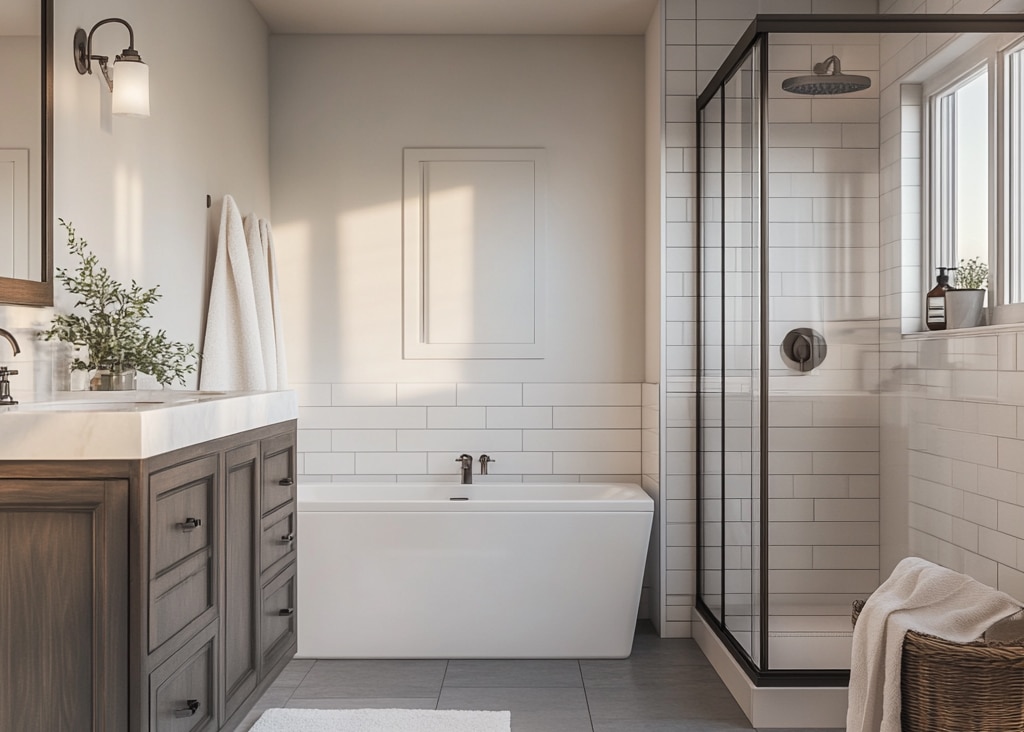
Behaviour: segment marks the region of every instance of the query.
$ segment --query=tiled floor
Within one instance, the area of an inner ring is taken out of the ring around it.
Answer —
[[[402,708],[511,710],[512,732],[735,732],[752,728],[693,640],[660,640],[648,623],[639,625],[631,657],[621,660],[297,660],[292,662],[235,732],[247,731],[265,709],[276,707],[332,708],[398,707]]]

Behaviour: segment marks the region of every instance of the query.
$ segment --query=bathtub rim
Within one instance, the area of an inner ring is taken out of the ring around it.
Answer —
[[[420,482],[400,483],[330,483],[322,481],[303,481],[299,479],[297,509],[299,513],[326,512],[524,512],[628,512],[654,512],[654,499],[636,483],[539,483],[493,482],[468,485]],[[500,495],[500,489],[517,489],[530,493],[547,490],[550,494],[526,496]],[[432,491],[436,496],[400,495],[401,491]],[[583,493],[584,489],[593,491],[593,495],[573,496],[572,492]],[[329,497],[318,494],[322,492],[331,493]]]

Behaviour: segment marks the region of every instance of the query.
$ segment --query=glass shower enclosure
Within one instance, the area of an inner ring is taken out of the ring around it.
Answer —
[[[907,104],[921,104],[913,89],[938,52],[961,39],[964,47],[988,34],[1024,33],[1024,17],[1017,15],[757,16],[697,100],[698,308],[697,349],[697,611],[758,685],[846,685],[849,675],[851,601],[868,596],[881,582],[879,514],[879,349],[887,319],[901,317],[886,311],[887,250],[917,245],[913,232],[887,230],[886,197],[916,195],[892,170],[921,169],[906,145]]]

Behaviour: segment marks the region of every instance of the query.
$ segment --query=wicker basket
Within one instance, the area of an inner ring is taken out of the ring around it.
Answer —
[[[1024,640],[1008,643],[976,642],[960,644],[908,630],[903,643],[901,680],[902,710],[901,724],[903,732],[1024,732]],[[859,600],[853,606],[854,625],[865,601]]]

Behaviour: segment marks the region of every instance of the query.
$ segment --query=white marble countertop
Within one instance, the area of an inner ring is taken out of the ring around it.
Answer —
[[[294,391],[248,392],[206,392],[157,390],[124,392],[66,392],[56,395],[52,401],[21,404],[0,408],[0,460],[74,460],[141,459],[237,433],[297,418],[297,399]]]

